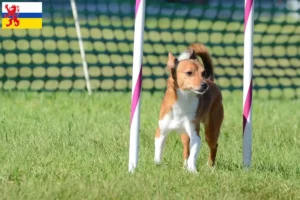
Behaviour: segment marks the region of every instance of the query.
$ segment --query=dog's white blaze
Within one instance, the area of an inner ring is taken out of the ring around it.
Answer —
[[[185,59],[189,59],[190,57],[190,53],[188,51],[184,51],[178,56],[177,60],[178,58],[178,61],[185,60]]]
[[[175,131],[179,133],[187,133],[190,138],[190,154],[189,158],[187,162],[187,167],[189,171],[196,172],[196,160],[200,149],[201,141],[199,136],[197,136],[195,126],[192,122],[195,118],[199,102],[199,98],[194,92],[190,91],[183,91],[177,88],[177,100],[172,107],[171,111],[165,115],[163,119],[159,121],[160,137],[155,139],[155,162],[161,161],[161,157],[167,134],[171,131]]]

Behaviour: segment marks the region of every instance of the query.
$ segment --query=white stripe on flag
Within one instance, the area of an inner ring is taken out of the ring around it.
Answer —
[[[19,13],[42,13],[42,2],[2,2],[2,13],[7,13],[7,8],[6,10],[5,5],[8,4],[9,9],[13,4],[15,5],[17,5],[21,8],[20,9]]]

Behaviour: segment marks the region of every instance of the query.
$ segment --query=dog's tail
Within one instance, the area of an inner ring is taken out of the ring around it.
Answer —
[[[205,45],[197,43],[194,43],[190,45],[190,48],[193,49],[196,55],[200,56],[204,65],[205,71],[205,78],[209,79],[213,81],[214,79],[214,68],[211,57]]]

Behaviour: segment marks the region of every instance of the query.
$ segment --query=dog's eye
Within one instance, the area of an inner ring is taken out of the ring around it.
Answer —
[[[194,73],[191,71],[190,71],[186,72],[187,77],[188,76],[190,76]]]
[[[204,70],[202,73],[203,78],[204,77],[206,76],[206,72]]]

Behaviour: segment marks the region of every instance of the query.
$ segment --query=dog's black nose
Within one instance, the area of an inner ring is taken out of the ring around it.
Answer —
[[[201,85],[201,90],[206,90],[208,88],[208,84],[206,82],[202,82]]]

